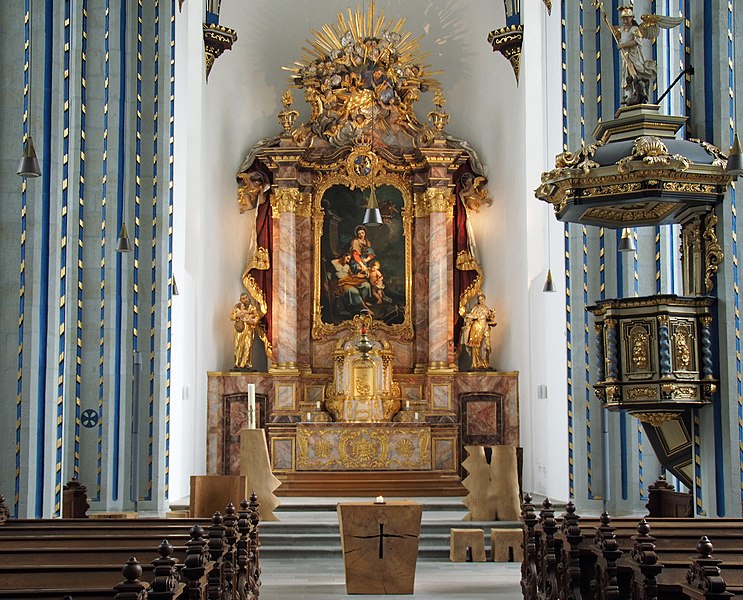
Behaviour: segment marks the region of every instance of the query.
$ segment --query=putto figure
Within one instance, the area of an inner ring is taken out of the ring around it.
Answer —
[[[670,17],[652,14],[642,15],[640,24],[636,21],[632,5],[618,6],[618,12],[621,24],[616,26],[611,23],[604,9],[602,0],[594,0],[594,5],[602,11],[604,20],[611,31],[621,55],[621,79],[624,91],[622,104],[630,106],[649,102],[650,91],[657,72],[657,62],[651,58],[649,45],[657,38],[660,28],[671,29],[677,26],[683,21],[683,17]]]
[[[491,352],[490,335],[490,329],[496,325],[495,309],[489,309],[485,303],[486,298],[483,293],[477,296],[477,303],[464,318],[464,325],[461,335],[461,343],[469,352],[471,359],[471,365],[473,369],[490,369],[489,361]]]

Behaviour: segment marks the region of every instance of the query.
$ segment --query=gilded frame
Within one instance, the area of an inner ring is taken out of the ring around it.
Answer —
[[[313,210],[314,239],[313,244],[314,279],[312,333],[313,339],[320,339],[353,329],[351,319],[336,324],[323,322],[321,307],[322,249],[322,239],[325,222],[325,212],[321,205],[327,189],[337,185],[345,186],[352,190],[367,187],[373,183],[375,186],[388,185],[399,191],[403,202],[401,214],[403,229],[405,259],[405,272],[404,281],[406,302],[404,308],[402,323],[390,325],[378,320],[374,321],[375,330],[387,333],[392,339],[409,340],[414,338],[412,320],[412,224],[414,216],[414,205],[411,187],[402,176],[387,172],[380,164],[381,162],[375,154],[370,153],[371,163],[374,174],[365,176],[354,172],[352,167],[353,163],[350,159],[347,165],[348,174],[340,173],[330,173],[320,178],[314,187]]]

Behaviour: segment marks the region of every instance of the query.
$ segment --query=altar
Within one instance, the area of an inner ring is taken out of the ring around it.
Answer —
[[[236,214],[254,234],[241,278],[244,290],[228,317],[234,322],[234,369],[208,373],[207,473],[240,474],[239,432],[248,422],[248,388],[255,391],[257,426],[266,430],[271,468],[283,483],[277,494],[334,494],[344,480],[346,496],[389,485],[401,493],[460,493],[462,449],[466,445],[519,445],[518,372],[499,372],[492,367],[490,331],[498,322],[483,293],[484,280],[471,222],[492,203],[481,163],[469,144],[444,130],[449,121],[443,90],[421,62],[416,41],[404,32],[404,21],[392,23],[371,6],[368,15],[344,15],[310,39],[307,54],[291,68],[291,88],[301,90],[310,108],[309,122],[298,124],[292,89],[285,90],[277,116],[283,132],[260,141],[250,150],[238,172]],[[415,113],[415,103],[430,90],[434,108],[423,123]]]

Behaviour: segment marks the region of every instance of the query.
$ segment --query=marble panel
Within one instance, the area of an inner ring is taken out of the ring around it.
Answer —
[[[445,471],[455,471],[457,467],[456,460],[456,453],[455,448],[456,440],[452,438],[434,438],[432,441],[433,447],[434,469]]]
[[[460,373],[453,381],[453,396],[458,399],[464,393],[477,393],[484,392],[498,394],[502,396],[502,444],[520,446],[519,419],[518,372],[485,372],[481,373]]]
[[[289,471],[294,470],[294,438],[280,438],[276,437],[271,439],[271,447],[272,467],[274,471]]]
[[[499,434],[496,404],[492,401],[483,400],[469,402],[467,406],[465,429],[468,435],[473,436],[496,436]]]
[[[275,396],[274,411],[296,411],[296,384],[292,383],[277,383],[275,386]]]
[[[427,218],[417,218],[415,222],[413,240],[413,263],[415,267],[413,271],[413,319],[416,336],[414,362],[418,365],[427,365],[429,361],[428,356],[428,332],[429,316],[427,308],[429,295],[428,282],[429,259],[428,255],[429,223]]]
[[[310,384],[305,386],[305,393],[304,398],[306,403],[314,405],[318,402],[323,402],[324,398],[323,396],[324,392],[325,386],[321,384]]]
[[[310,344],[313,308],[312,307],[312,294],[314,287],[312,268],[299,268],[296,272],[296,276],[297,329],[297,363],[307,365],[311,364]],[[297,245],[296,252],[296,265],[314,265],[313,256],[313,241],[311,221],[309,217],[296,217],[296,224]]]
[[[431,383],[430,387],[431,389],[431,405],[433,410],[451,410],[451,384],[447,383]]]

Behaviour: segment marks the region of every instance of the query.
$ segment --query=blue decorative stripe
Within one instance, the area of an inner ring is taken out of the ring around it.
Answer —
[[[589,320],[587,311],[582,310],[584,354],[584,395],[586,426],[586,452],[587,462],[586,469],[588,498],[593,498],[592,477],[592,455],[591,416],[590,367]],[[580,129],[580,136],[581,146],[585,143],[585,32],[585,17],[583,0],[579,1],[579,81]],[[581,226],[582,252],[581,258],[583,274],[582,278],[583,296],[583,306],[588,306],[588,265],[587,242],[587,227]]]
[[[701,452],[700,421],[697,410],[693,410],[693,448],[695,495],[696,515],[704,515],[703,498],[701,467]]]
[[[171,391],[171,333],[173,274],[172,254],[173,248],[173,216],[174,154],[174,105],[175,83],[175,0],[171,0],[170,11],[170,77],[169,100],[169,161],[168,184],[168,247],[167,266],[168,272],[166,350],[166,399],[165,434],[165,485],[164,493],[166,500],[169,496],[169,458]]]
[[[619,416],[620,430],[620,467],[621,495],[623,500],[628,499],[628,470],[627,425],[626,412],[621,412]],[[616,248],[617,298],[624,298],[624,268],[622,254],[617,250],[621,239],[622,231],[618,229],[615,233]]]
[[[19,290],[18,341],[15,442],[15,463],[14,486],[13,517],[17,519],[19,512],[21,470],[22,425],[24,344],[25,311],[26,241],[28,188],[25,176],[21,185],[21,210],[20,214],[21,226],[20,249]],[[24,9],[24,54],[23,77],[23,142],[26,143],[29,133],[29,125],[28,121],[29,105],[30,34],[30,0],[25,0]]]
[[[102,479],[102,449],[104,412],[104,376],[105,354],[105,329],[106,255],[106,238],[107,202],[108,148],[110,65],[110,0],[106,0],[104,23],[104,94],[103,117],[103,142],[102,175],[101,218],[100,243],[100,283],[99,306],[99,354],[98,407],[99,418],[98,427],[97,452],[96,494],[94,501],[101,501]]]
[[[44,137],[41,168],[43,185],[41,211],[40,294],[38,317],[39,321],[39,346],[37,379],[38,383],[36,443],[36,476],[35,518],[41,518],[43,514],[43,503],[46,478],[45,469],[45,426],[47,385],[46,380],[48,331],[49,289],[49,254],[52,152],[51,147],[52,107],[52,87],[53,75],[52,68],[54,35],[53,8],[53,0],[46,0],[44,25],[45,45],[44,70],[44,98],[43,127]]]
[[[571,313],[571,301],[570,292],[571,284],[570,271],[569,224],[565,223],[564,229],[565,275],[566,280],[565,297],[566,325],[566,349],[567,365],[566,370],[567,384],[569,473],[569,496],[572,500],[575,496],[574,451],[574,410],[572,376],[572,336]],[[562,133],[563,151],[568,150],[567,85],[567,55],[566,32],[566,0],[561,0],[561,48],[562,70]]]
[[[156,293],[157,285],[157,247],[158,164],[159,93],[160,89],[159,71],[160,59],[159,50],[160,28],[160,13],[159,0],[155,0],[154,7],[154,26],[155,30],[154,51],[155,56],[154,65],[154,96],[153,119],[153,185],[152,189],[151,262],[152,279],[151,283],[150,304],[149,361],[149,399],[148,440],[148,484],[145,500],[152,500],[152,495],[154,411],[155,358]]]
[[[62,184],[60,239],[59,327],[56,416],[56,442],[54,516],[61,516],[61,505],[64,434],[64,416],[66,331],[67,266],[68,248],[69,181],[70,111],[70,60],[71,0],[64,0],[64,14],[63,93]]]
[[[622,95],[623,88],[620,79],[620,69],[618,66],[620,61],[619,54],[619,50],[615,43],[612,46],[613,51],[612,52],[614,68],[613,67],[614,85],[614,111],[618,110],[621,104]],[[612,0],[612,15],[618,15],[619,0]]]
[[[88,0],[83,0],[82,5],[81,75],[80,90],[81,96],[80,119],[80,170],[78,192],[78,213],[77,294],[76,352],[75,399],[74,448],[73,474],[79,479],[80,439],[81,386],[82,354],[83,290],[84,273],[83,269],[84,251],[84,209],[85,187],[86,111],[87,93],[86,89],[87,53],[87,29],[88,19],[87,8]]]
[[[737,240],[737,216],[736,185],[734,181],[730,188],[731,208],[733,286],[734,323],[735,341],[736,397],[738,424],[739,448],[739,474],[740,496],[741,502],[743,502],[743,377],[741,360],[740,303]],[[735,85],[735,74],[734,63],[735,57],[733,41],[734,23],[733,3],[729,1],[727,22],[728,34],[727,52],[728,56],[728,78],[729,126],[728,137],[731,147],[733,143],[735,132],[736,110],[734,89]]]
[[[119,463],[120,455],[121,401],[121,372],[123,367],[121,354],[122,338],[122,292],[123,288],[122,257],[121,253],[117,253],[116,260],[116,304],[115,311],[116,329],[115,333],[114,410],[114,437],[112,457],[112,497],[114,501],[118,500],[120,481]],[[124,221],[124,206],[125,150],[124,141],[126,102],[126,56],[127,2],[122,2],[120,6],[120,23],[119,108],[118,128],[119,134],[118,155],[117,208],[117,230],[119,232]]]
[[[714,91],[713,74],[713,62],[715,53],[713,48],[712,31],[713,18],[711,2],[703,2],[703,18],[704,26],[702,27],[703,35],[704,77],[704,95],[705,139],[710,140],[716,139],[713,122],[714,120],[714,112],[713,95]]]

